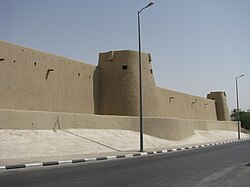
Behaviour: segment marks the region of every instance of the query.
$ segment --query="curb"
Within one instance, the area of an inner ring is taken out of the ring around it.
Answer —
[[[93,158],[77,159],[73,160],[53,161],[37,163],[19,164],[14,165],[0,166],[0,171],[3,171],[15,169],[32,168],[36,167],[51,166],[67,164],[81,163],[88,162],[94,162],[98,161],[111,160],[126,158],[138,157],[143,156],[158,154],[174,152],[182,151],[184,150],[201,148],[205,147],[214,146],[231,143],[249,140],[250,139],[244,139],[230,140],[228,141],[213,143],[187,147],[171,149],[161,150],[157,151],[153,151],[138,153],[124,155],[112,156],[99,157]]]

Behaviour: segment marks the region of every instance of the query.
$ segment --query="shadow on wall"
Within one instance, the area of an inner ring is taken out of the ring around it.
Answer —
[[[93,90],[94,106],[94,114],[98,114],[99,98],[99,94],[98,96],[99,90],[99,73],[98,73],[99,71],[97,66],[93,74]]]
[[[53,128],[53,131],[56,132],[56,126],[58,126],[59,131],[61,128],[59,120],[59,117],[57,115],[57,119]]]

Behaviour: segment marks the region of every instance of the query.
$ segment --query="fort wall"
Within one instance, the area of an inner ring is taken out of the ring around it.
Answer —
[[[0,109],[7,109],[29,110],[42,111],[66,112],[89,113],[94,114],[98,102],[96,97],[97,89],[94,85],[97,85],[98,78],[97,67],[66,58],[15,45],[0,41]]]
[[[23,47],[0,41],[0,109],[28,110],[37,111],[62,112],[88,114],[115,115],[124,116],[139,116],[138,64],[138,52],[129,50],[117,51],[112,51],[105,53],[100,53],[98,66],[89,65],[85,63]],[[142,74],[143,96],[143,116],[148,117],[160,117],[182,119],[207,120],[219,120],[230,121],[227,105],[225,97],[221,97],[221,91],[217,93],[216,97],[208,99],[157,87],[154,78],[151,62],[151,56],[147,53],[142,53]]]
[[[217,120],[214,100],[204,98],[187,94],[182,93],[166,89],[160,88],[158,86],[158,96],[161,109],[164,113],[163,116],[171,118],[190,119],[200,119],[213,120]]]
[[[138,70],[138,52],[134,51],[112,51],[105,53],[101,53],[99,56],[99,62],[98,66],[100,75],[99,88],[99,92],[100,96],[99,101],[99,114],[117,115],[138,116],[139,114],[139,109]],[[162,88],[156,86],[151,65],[151,56],[147,53],[142,53],[142,74],[143,96],[143,115],[149,117],[163,117],[187,119],[196,119],[217,120],[215,105],[215,101],[213,100],[174,91]]]

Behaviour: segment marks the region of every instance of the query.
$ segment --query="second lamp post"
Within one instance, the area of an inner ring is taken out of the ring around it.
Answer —
[[[240,139],[240,131],[239,116],[239,105],[238,90],[238,84],[237,79],[244,76],[245,75],[241,75],[237,77],[236,78],[236,93],[237,107],[237,117],[238,131],[238,139]]]

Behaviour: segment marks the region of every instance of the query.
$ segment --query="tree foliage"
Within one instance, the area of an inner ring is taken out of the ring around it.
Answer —
[[[239,114],[239,120],[241,123],[241,127],[245,128],[246,129],[250,130],[250,112],[240,111]],[[231,116],[233,121],[237,121],[237,114],[236,110],[234,110],[231,112]]]

